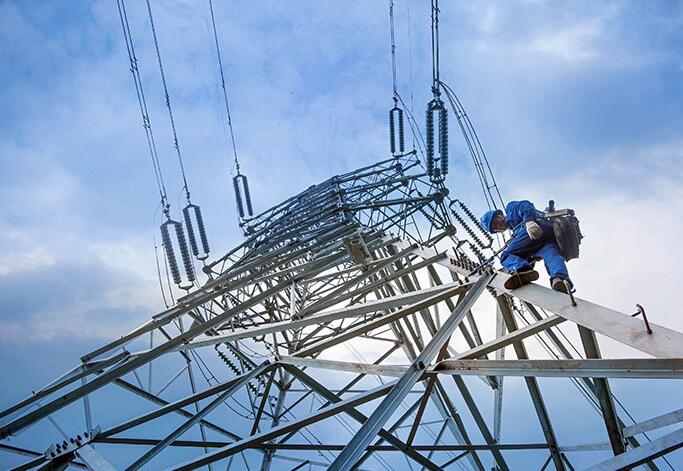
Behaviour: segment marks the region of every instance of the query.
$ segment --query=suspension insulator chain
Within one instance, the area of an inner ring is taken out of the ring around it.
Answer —
[[[245,175],[244,180],[244,193],[246,205],[247,212],[250,217],[253,216],[253,210],[248,181],[247,177]]]
[[[242,219],[253,216],[253,210],[249,188],[248,181],[246,176],[239,173],[233,177],[233,184],[237,206],[240,218]],[[245,204],[246,206],[246,213],[245,210]]]
[[[194,269],[186,241],[182,225],[178,222],[170,219],[163,223],[160,227],[164,248],[174,282],[176,284],[183,289],[191,287],[196,278],[195,277]],[[183,284],[175,252],[175,246],[177,246],[180,252],[189,286]],[[169,227],[172,227],[174,232],[175,245],[170,233]]]
[[[451,211],[453,215],[458,222],[477,245],[483,249],[485,249],[489,247],[480,239],[464,219],[464,218],[454,211]]]
[[[194,204],[188,204],[183,210],[183,215],[186,228],[188,235],[189,244],[193,254],[198,260],[206,260],[209,255],[209,247],[208,240],[200,207]],[[194,229],[195,224],[199,233],[199,237],[201,244],[201,252],[200,252]]]
[[[475,215],[465,204],[458,200],[457,202],[462,210],[474,224],[474,227],[478,228],[480,231],[486,238],[491,245],[493,242],[493,237],[489,232],[483,231],[480,225],[479,221]]]
[[[427,107],[426,116],[427,172],[430,178],[433,183],[439,183],[443,181],[448,171],[448,115],[442,101],[438,97],[430,101]],[[435,154],[435,114],[437,115],[438,123],[438,158]],[[439,167],[436,166],[436,160],[439,160]]]
[[[405,134],[403,110],[397,106],[395,106],[390,110],[389,117],[390,139],[390,148],[392,155],[396,156],[405,152]],[[398,126],[398,137],[396,131]]]
[[[439,147],[441,170],[441,174],[444,179],[448,172],[448,116],[446,108],[442,107],[439,111]]]
[[[428,106],[426,113],[426,156],[427,172],[431,179],[432,177],[433,179],[435,163],[434,158],[434,118],[432,112]]]
[[[237,180],[237,176],[233,177],[233,185],[235,194],[236,202],[239,214],[240,219],[244,219],[244,209],[238,182]]]
[[[474,244],[470,242],[468,245],[472,251],[477,257],[478,258],[480,263],[483,263],[486,259],[486,258],[481,250]]]

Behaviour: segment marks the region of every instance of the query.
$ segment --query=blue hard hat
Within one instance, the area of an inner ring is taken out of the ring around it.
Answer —
[[[489,210],[481,217],[480,222],[481,226],[488,232],[492,232],[491,224],[493,219],[496,214],[503,214],[501,210]]]

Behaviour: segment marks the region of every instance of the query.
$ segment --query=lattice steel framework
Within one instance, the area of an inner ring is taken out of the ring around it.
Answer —
[[[607,378],[681,378],[683,370],[683,334],[651,323],[649,334],[642,320],[577,298],[575,306],[569,297],[535,283],[511,292],[504,289],[505,273],[476,267],[494,251],[494,241],[476,226],[476,221],[463,204],[450,198],[443,184],[431,184],[414,152],[326,180],[247,221],[245,243],[204,267],[207,281],[130,333],[83,356],[81,364],[0,414],[1,449],[30,457],[16,469],[113,468],[111,462],[129,469],[196,469],[310,469],[521,469],[510,457],[529,452],[528,469],[574,469],[567,453],[608,448],[614,457],[597,459],[593,469],[627,469],[643,462],[651,470],[660,469],[657,458],[683,445],[683,428],[648,442],[640,434],[683,420],[681,409],[638,424],[626,425],[616,407]],[[574,384],[600,412],[606,443],[576,445],[559,443],[553,416],[539,386],[539,377],[561,377]],[[521,444],[512,433],[501,441],[503,377],[523,376],[538,440]],[[145,403],[144,409],[111,423],[93,423],[93,411],[118,407],[106,396],[110,389]],[[601,359],[596,332],[647,354],[649,358]],[[62,423],[67,437],[34,432],[36,423]],[[18,434],[30,437],[34,449],[16,446],[11,440]],[[568,337],[577,330],[584,352],[572,351]],[[516,355],[514,359],[505,358],[506,347]]]

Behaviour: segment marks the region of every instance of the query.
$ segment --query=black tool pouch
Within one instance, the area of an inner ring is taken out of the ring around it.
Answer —
[[[554,201],[550,200],[543,216],[552,223],[554,234],[561,253],[566,261],[579,257],[579,247],[583,237],[579,225],[579,221],[576,217],[573,209],[562,209],[556,210]]]

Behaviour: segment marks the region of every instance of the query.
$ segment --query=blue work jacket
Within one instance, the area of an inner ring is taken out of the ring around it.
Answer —
[[[506,224],[508,228],[514,232],[519,225],[530,221],[535,221],[543,217],[544,213],[536,209],[530,201],[526,200],[519,201],[511,201],[507,204],[505,209],[506,217]]]

